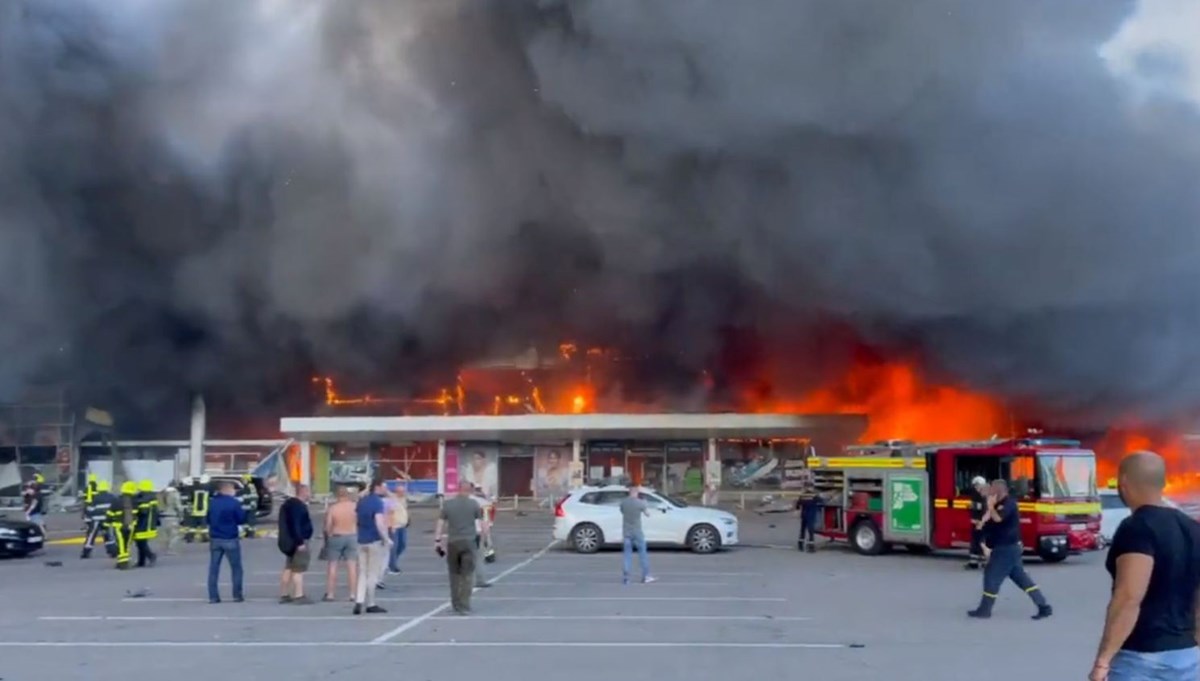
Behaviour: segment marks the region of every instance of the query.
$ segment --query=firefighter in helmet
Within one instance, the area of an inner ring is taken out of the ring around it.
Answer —
[[[137,505],[136,506],[137,485],[131,481],[125,481],[120,488],[120,495],[108,512],[109,527],[114,536],[116,547],[116,568],[123,570],[129,568],[130,554],[130,543],[133,538],[133,531],[135,526]]]
[[[142,567],[152,566],[156,563],[157,557],[150,543],[157,537],[158,517],[158,505],[157,494],[151,481],[146,478],[139,482],[135,499],[136,507],[136,524],[133,537],[136,544],[138,557],[137,566]]]
[[[184,527],[183,536],[185,543],[191,543],[197,541],[203,542],[208,540],[207,522],[210,494],[210,480],[207,475],[203,475],[198,478],[185,477],[182,482],[181,495],[185,512],[183,520]]]
[[[109,490],[109,484],[105,481],[96,481],[93,475],[89,483],[89,494],[90,498],[84,506],[84,515],[87,525],[87,532],[81,554],[81,560],[89,558],[98,538],[107,543],[109,513],[116,500]]]
[[[256,533],[258,502],[258,492],[251,475],[247,474],[242,476],[242,486],[238,493],[242,507],[246,515],[246,524],[244,527],[243,533],[246,538],[254,538]]]

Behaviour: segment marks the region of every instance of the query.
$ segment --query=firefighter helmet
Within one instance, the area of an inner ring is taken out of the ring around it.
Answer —
[[[34,482],[39,484],[44,483],[44,479],[43,475],[39,473],[35,473],[33,477]]]
[[[137,485],[132,481],[127,481],[121,484],[120,493],[123,495],[133,495],[137,493]]]
[[[104,480],[98,480],[96,484],[96,490],[99,492],[106,492],[110,491],[110,485],[108,481]]]
[[[138,490],[142,492],[151,492],[155,491],[154,486],[152,481],[148,479],[142,479],[138,484]]]

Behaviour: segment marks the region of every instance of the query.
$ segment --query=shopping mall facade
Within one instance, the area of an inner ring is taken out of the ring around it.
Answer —
[[[339,484],[356,484],[372,478],[407,481],[410,493],[418,498],[453,492],[463,483],[479,484],[492,497],[552,499],[581,484],[624,480],[696,500],[711,500],[717,491],[756,491],[787,490],[810,450],[835,451],[857,439],[866,428],[866,416],[856,415],[700,414],[530,414],[526,415],[374,417],[360,416],[282,418],[279,430],[290,440],[286,467],[292,481],[310,484],[319,495]]]

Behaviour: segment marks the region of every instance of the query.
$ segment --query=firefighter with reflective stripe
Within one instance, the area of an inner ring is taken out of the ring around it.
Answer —
[[[107,482],[97,482],[90,501],[84,507],[85,518],[87,522],[87,532],[81,554],[81,559],[88,559],[98,538],[104,540],[108,534],[107,528],[109,512],[117,499],[109,491],[109,486]]]
[[[129,568],[130,554],[130,543],[133,537],[133,530],[136,518],[136,508],[135,497],[137,493],[137,485],[131,481],[123,482],[120,488],[120,495],[110,509],[108,515],[109,527],[114,536],[116,547],[116,567],[123,570]]]
[[[251,475],[248,474],[243,476],[241,489],[237,493],[243,509],[246,515],[246,524],[243,529],[242,535],[247,538],[254,538],[256,533],[258,502],[258,492]]]
[[[991,494],[986,498],[985,525],[985,541],[991,550],[983,575],[983,592],[979,606],[967,614],[974,618],[990,618],[1000,587],[1006,579],[1010,579],[1028,595],[1038,609],[1032,619],[1043,619],[1052,616],[1052,609],[1042,592],[1025,571],[1023,565],[1023,549],[1020,542],[1020,519],[1016,500],[1008,494],[1008,484],[1002,480],[994,480],[991,486]]]
[[[185,510],[184,519],[184,541],[190,543],[197,541],[203,542],[208,540],[207,517],[211,492],[210,485],[210,479],[206,474],[198,478],[186,477],[183,480],[181,496]]]
[[[91,504],[95,495],[98,491],[97,486],[98,488],[97,475],[89,473],[87,477],[83,495],[83,499],[85,507],[85,518],[86,516],[86,505]]]
[[[143,567],[152,566],[156,563],[157,557],[152,548],[151,541],[157,538],[158,516],[158,505],[157,496],[153,484],[150,480],[142,480],[138,485],[138,490],[135,498],[136,508],[136,523],[134,535],[138,556],[137,567]]]
[[[972,481],[969,510],[971,525],[970,544],[968,561],[964,568],[969,569],[978,569],[984,561],[983,536],[984,518],[987,508],[986,500],[989,493],[989,486],[987,480],[981,476],[975,476]]]

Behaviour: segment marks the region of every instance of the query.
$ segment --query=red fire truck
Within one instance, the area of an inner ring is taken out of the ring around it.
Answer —
[[[899,544],[916,553],[969,547],[971,529],[969,506],[972,479],[1005,479],[1018,502],[1024,549],[1054,563],[1063,560],[1070,554],[1098,548],[1101,510],[1097,487],[1095,454],[1073,440],[1029,438],[1019,439],[920,444],[909,441],[893,441],[848,448],[842,457],[810,457],[808,461],[825,504],[817,533],[835,540],[848,540],[860,554],[875,555]]]

